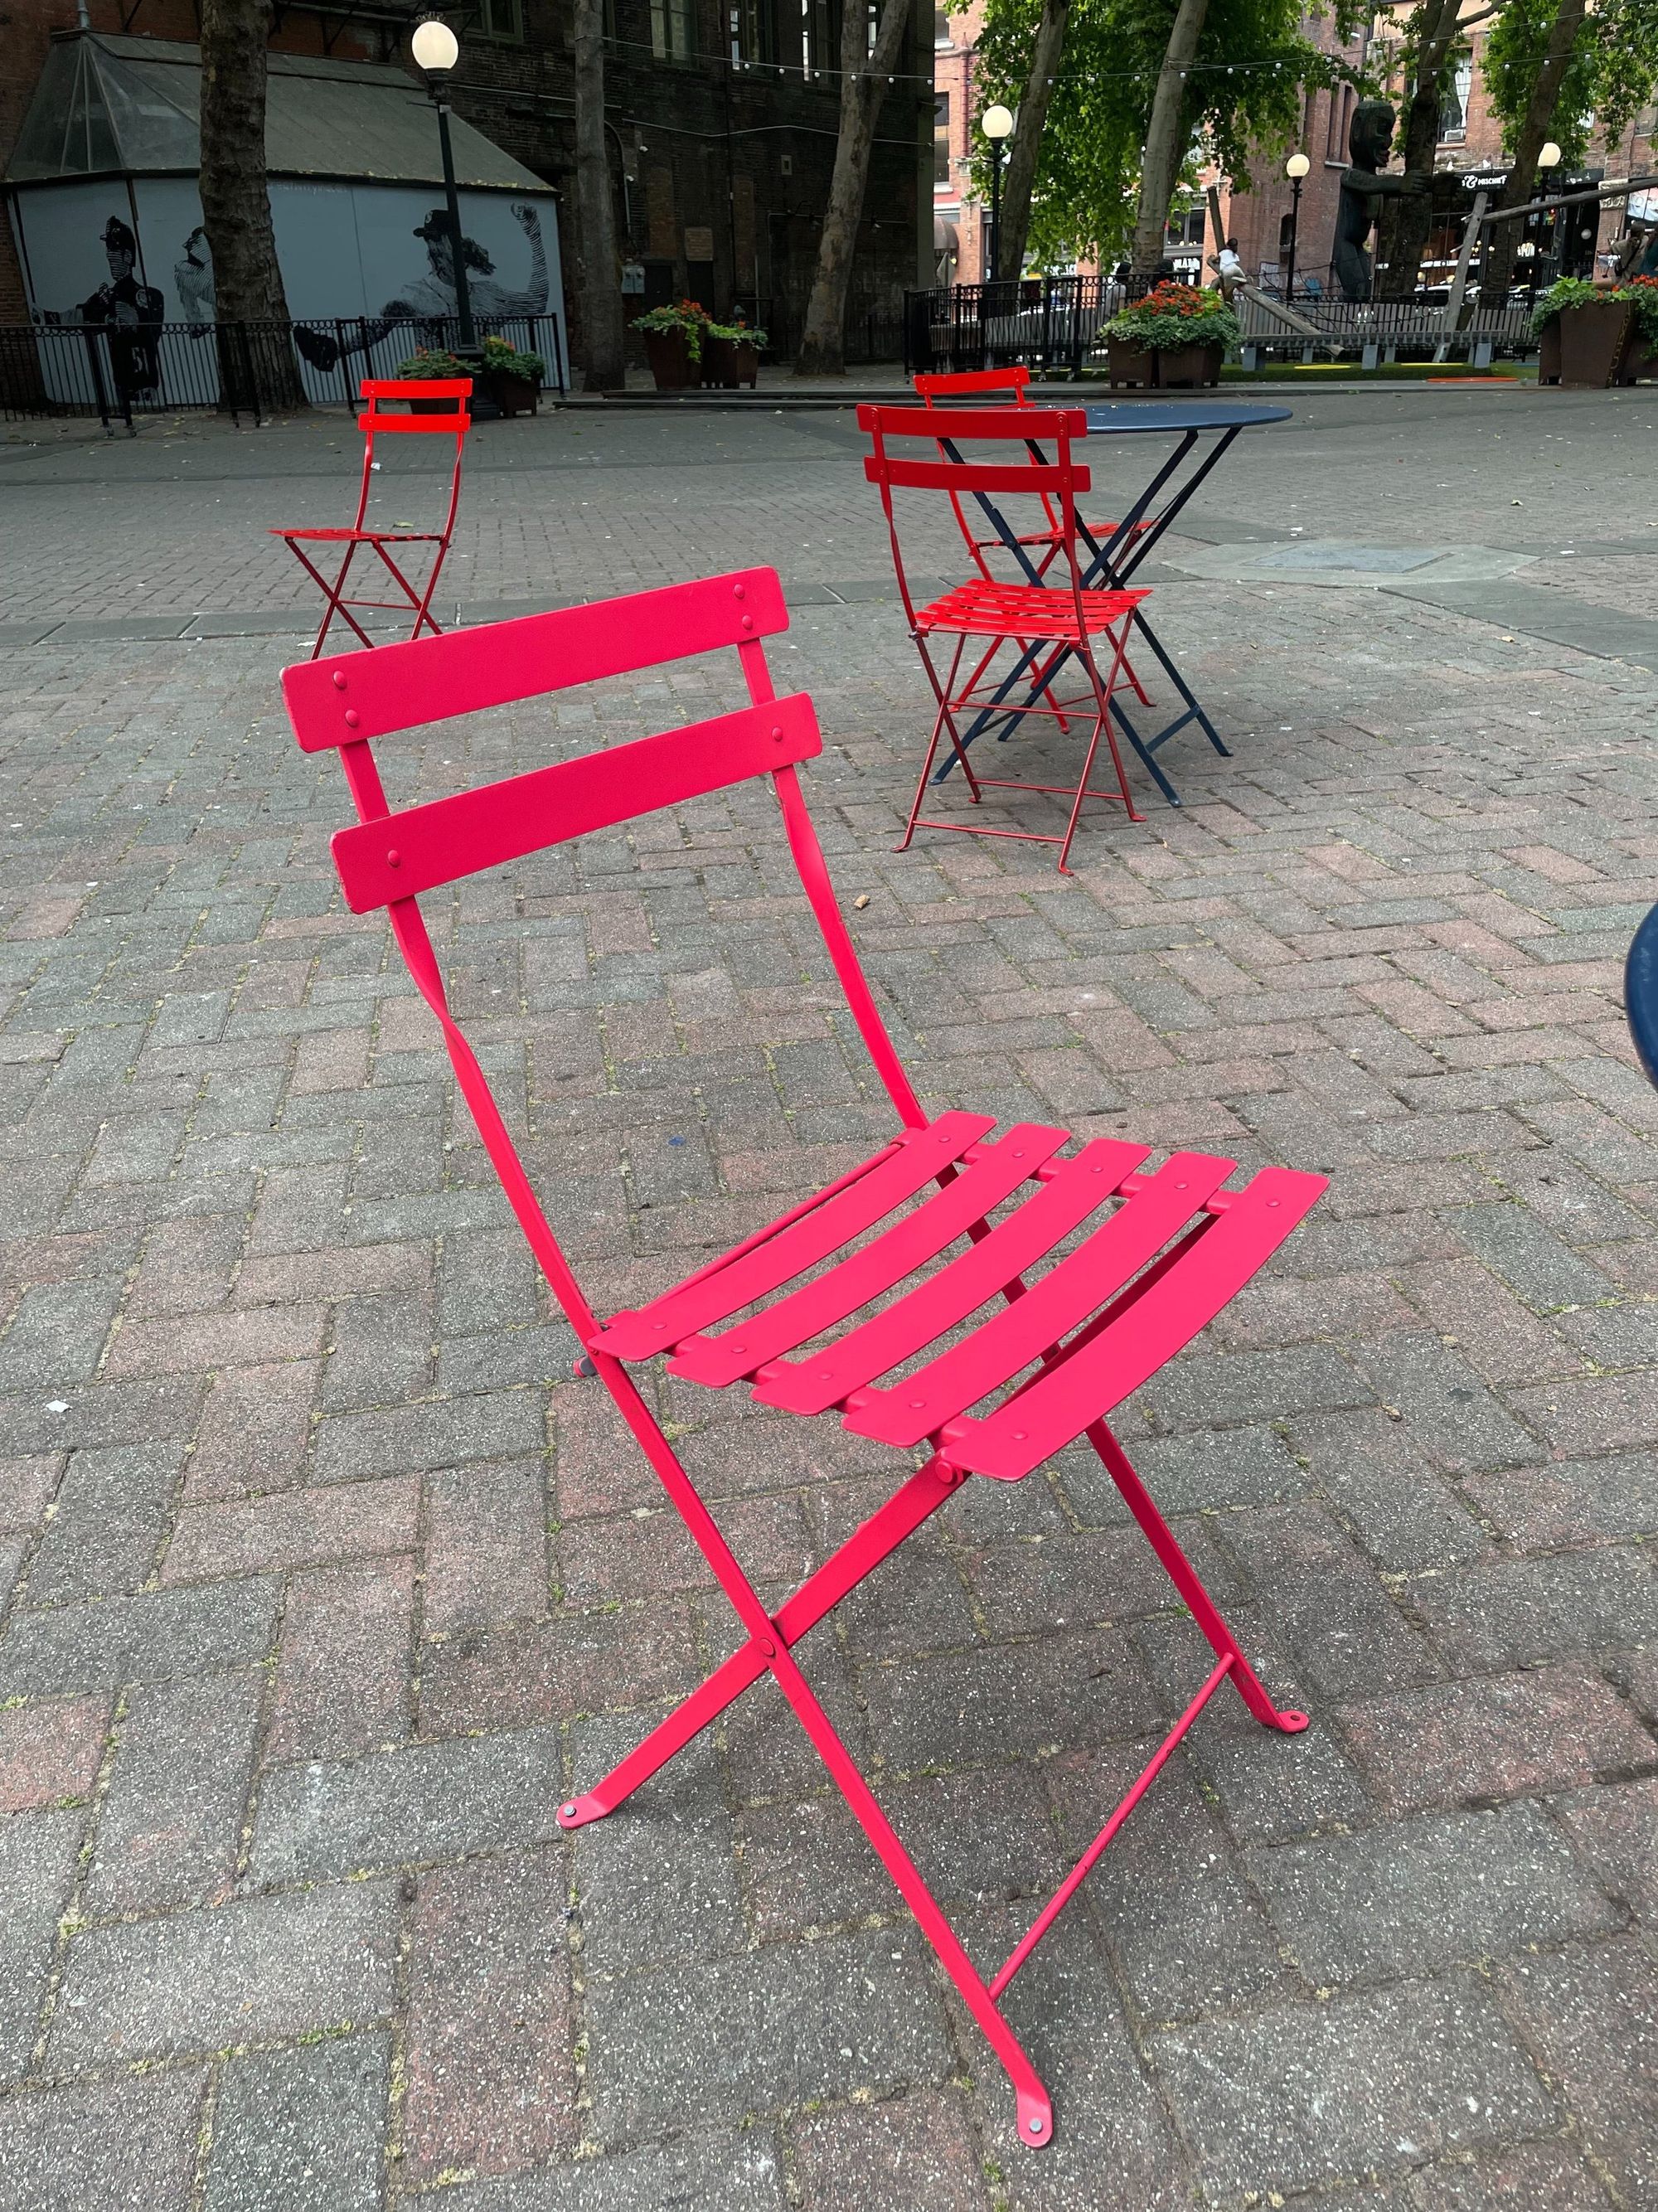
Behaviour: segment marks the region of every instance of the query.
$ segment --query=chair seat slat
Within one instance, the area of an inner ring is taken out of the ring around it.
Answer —
[[[1280,1246],[1327,1188],[1327,1178],[1300,1170],[1263,1170],[1215,1221],[1186,1263],[1175,1266],[1087,1345],[990,1416],[950,1420],[942,1431],[941,1448],[951,1464],[1003,1480],[1019,1480],[1108,1413],[1157,1371],[1215,1317]]]
[[[1149,1147],[1117,1139],[1096,1139],[1060,1165],[1045,1185],[985,1237],[896,1303],[823,1351],[797,1361],[775,1361],[761,1374],[752,1395],[758,1402],[803,1415],[823,1412],[921,1350],[1002,1291],[1026,1269],[1048,1254],[1110,1197],[1149,1155]]]
[[[1017,1299],[961,1343],[897,1384],[855,1393],[847,1404],[844,1425],[853,1432],[900,1447],[916,1444],[1036,1360],[1108,1301],[1194,1216],[1236,1166],[1234,1161],[1196,1153],[1176,1153],[1085,1242]]]
[[[951,1111],[923,1129],[907,1133],[896,1149],[848,1188],[728,1267],[672,1291],[637,1311],[617,1315],[595,1340],[597,1347],[620,1359],[641,1359],[671,1349],[693,1333],[733,1316],[839,1249],[919,1191],[996,1126],[994,1118]]]
[[[669,1370],[710,1387],[723,1387],[756,1371],[762,1364],[806,1341],[889,1290],[968,1231],[1035,1172],[1067,1140],[1065,1128],[1017,1123],[937,1194],[829,1272],[718,1337],[694,1336],[680,1343]]]

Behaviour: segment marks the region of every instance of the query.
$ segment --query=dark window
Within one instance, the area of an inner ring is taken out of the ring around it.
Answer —
[[[933,139],[934,153],[933,179],[936,185],[947,185],[951,181],[950,101],[948,93],[935,95],[935,114]]]
[[[653,52],[657,58],[681,61],[690,59],[695,51],[695,21],[694,0],[651,0],[651,15]]]

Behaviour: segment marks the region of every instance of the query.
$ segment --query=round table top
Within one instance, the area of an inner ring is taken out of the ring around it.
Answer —
[[[1289,407],[1223,399],[1194,398],[1190,400],[1128,400],[1089,404],[1085,410],[1090,434],[1161,432],[1165,433],[1254,427],[1291,419],[1292,410]]]

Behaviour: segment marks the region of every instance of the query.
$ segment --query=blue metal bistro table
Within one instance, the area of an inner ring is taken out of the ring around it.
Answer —
[[[1289,420],[1288,407],[1197,398],[1190,400],[1102,402],[1085,407],[1089,436],[1169,437],[1176,441],[1133,503],[1107,533],[1098,535],[1078,520],[1078,540],[1087,558],[1081,580],[1085,590],[1124,588],[1242,430]],[[1144,603],[1134,611],[1133,623],[1178,694],[1181,708],[1161,729],[1146,737],[1139,732],[1120,698],[1113,696],[1112,709],[1132,746],[1171,805],[1181,802],[1156,756],[1187,724],[1196,721],[1217,752],[1225,757],[1228,749],[1144,613]],[[1036,662],[1035,646],[1018,659],[989,703],[962,735],[968,745],[999,720],[1003,741],[1020,720],[1015,710],[999,715],[997,704],[1010,697]],[[1014,529],[984,495],[974,495],[999,539],[1034,585],[1043,580]],[[942,782],[956,764],[953,754],[932,779]],[[1035,441],[1027,441],[1033,462],[1045,458]],[[943,441],[950,459],[961,458]]]

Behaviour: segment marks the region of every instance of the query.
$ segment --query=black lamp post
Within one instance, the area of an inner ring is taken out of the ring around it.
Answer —
[[[1297,249],[1299,205],[1304,179],[1310,169],[1310,161],[1306,154],[1297,151],[1289,157],[1285,164],[1285,173],[1291,180],[1292,196],[1284,296],[1286,305],[1292,305]]]
[[[459,60],[459,46],[454,33],[441,19],[432,17],[417,23],[411,38],[412,57],[422,73],[437,113],[461,354],[467,356],[477,351],[477,342],[471,309],[449,124],[448,80]]]
[[[986,110],[981,119],[981,128],[991,144],[992,170],[992,200],[988,250],[984,274],[987,282],[995,278],[999,249],[999,188],[1006,141],[1013,131],[1015,119],[1011,109],[997,102]]]

